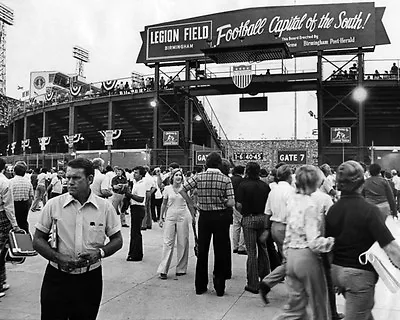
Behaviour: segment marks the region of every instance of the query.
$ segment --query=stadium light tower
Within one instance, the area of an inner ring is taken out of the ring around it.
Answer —
[[[0,95],[6,95],[6,29],[5,25],[14,25],[14,14],[13,10],[1,3],[0,4]]]
[[[73,49],[73,57],[78,60],[77,61],[76,71],[77,75],[84,78],[84,64],[82,63],[86,63],[89,62],[89,51],[78,46],[74,46]]]

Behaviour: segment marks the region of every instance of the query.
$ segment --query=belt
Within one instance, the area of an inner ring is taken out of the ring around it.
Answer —
[[[70,271],[64,270],[66,269],[61,268],[61,266],[51,261],[48,263],[53,267],[63,272],[70,274],[83,274],[93,270],[101,266],[101,261],[98,261],[95,263],[86,267],[77,268]]]
[[[251,213],[249,214],[243,214],[243,217],[252,216],[260,216],[265,214],[263,213]]]

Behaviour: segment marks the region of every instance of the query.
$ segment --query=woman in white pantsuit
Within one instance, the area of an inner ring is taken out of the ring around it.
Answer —
[[[175,239],[177,237],[177,258],[176,275],[179,276],[185,275],[187,271],[189,248],[189,225],[191,218],[189,209],[185,200],[179,193],[182,187],[183,177],[183,172],[179,169],[174,169],[171,173],[171,177],[170,178],[171,184],[165,187],[163,193],[163,201],[161,209],[160,227],[164,227],[164,232],[163,239],[164,239],[162,259],[157,271],[160,275],[160,279],[167,279],[167,275],[173,254]]]

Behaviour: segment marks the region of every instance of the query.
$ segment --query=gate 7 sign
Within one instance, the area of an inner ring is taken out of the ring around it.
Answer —
[[[278,162],[284,162],[287,164],[306,164],[306,151],[278,151]]]
[[[206,160],[207,156],[213,151],[195,151],[195,165],[204,165],[206,164]],[[218,152],[221,156],[221,152],[219,151],[215,151]]]

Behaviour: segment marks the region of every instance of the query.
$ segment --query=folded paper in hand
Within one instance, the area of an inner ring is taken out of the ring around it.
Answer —
[[[369,250],[359,256],[359,262],[364,265],[370,262],[390,292],[397,293],[400,289],[400,270],[392,263],[387,255],[383,249],[379,245],[376,241]],[[394,220],[391,216],[386,219],[386,224],[388,228],[398,243],[400,244],[400,222]]]

